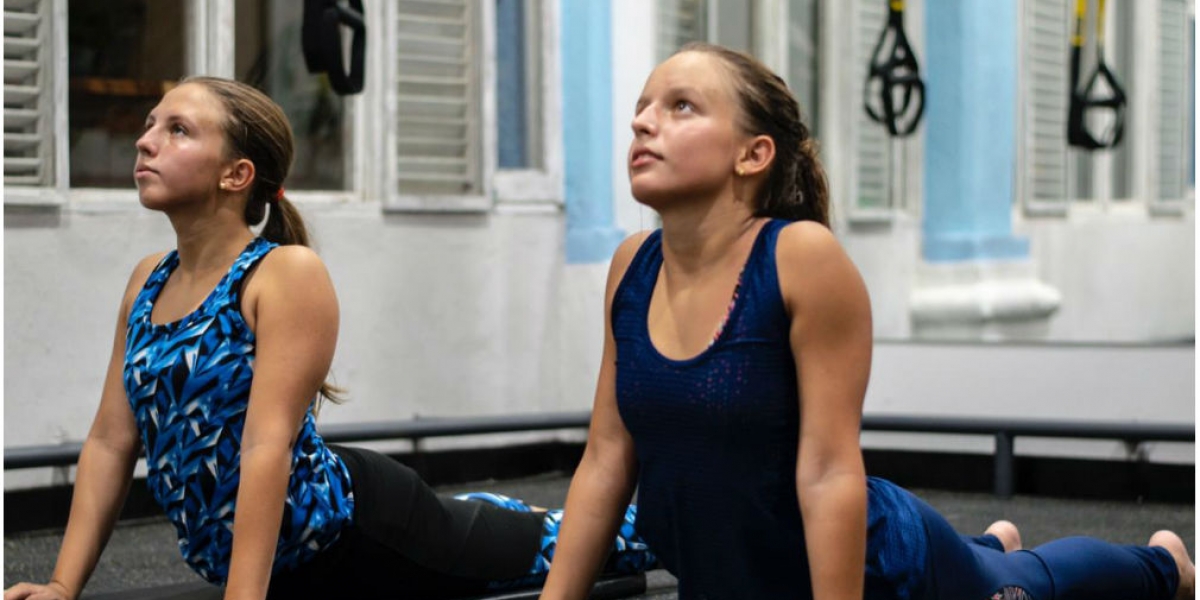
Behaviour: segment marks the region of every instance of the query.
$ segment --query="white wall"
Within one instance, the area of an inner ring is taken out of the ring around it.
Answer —
[[[1069,420],[1121,423],[1190,424],[1195,422],[1195,348],[1190,345],[1127,345],[898,342],[877,342],[864,412],[870,414]],[[947,451],[990,452],[994,442],[986,436],[918,435],[867,432],[863,446]],[[1129,449],[1119,442],[1016,438],[1017,454],[1119,459],[1130,458]],[[1149,461],[1195,463],[1195,444],[1150,443],[1140,450]]]
[[[565,265],[563,243],[564,222],[561,212],[460,215],[385,215],[376,204],[304,207],[340,297],[341,327],[332,380],[349,391],[350,402],[323,410],[321,422],[346,422],[431,416],[476,415],[587,409],[591,404],[602,341],[602,303],[607,264]],[[94,412],[112,340],[120,296],[132,265],[143,255],[175,246],[166,218],[133,206],[92,213],[68,209],[61,214],[19,215],[9,209],[5,226],[5,362],[4,445],[15,446],[83,439]],[[6,485],[30,476],[8,473]]]

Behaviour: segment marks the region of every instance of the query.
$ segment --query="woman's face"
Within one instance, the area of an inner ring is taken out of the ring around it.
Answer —
[[[634,137],[628,156],[628,168],[633,196],[641,202],[658,209],[671,200],[714,196],[731,185],[740,143],[747,138],[736,125],[740,110],[726,66],[717,57],[701,52],[683,52],[672,57],[657,67],[648,78],[637,104],[632,125]]]
[[[225,115],[221,102],[200,84],[183,84],[169,91],[147,117],[143,134],[136,142],[138,153],[134,176],[142,204],[148,208],[161,209],[191,201],[208,199],[216,195],[222,170],[229,164],[222,125]]]

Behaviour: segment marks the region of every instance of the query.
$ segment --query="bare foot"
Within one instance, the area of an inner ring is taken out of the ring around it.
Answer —
[[[993,523],[986,529],[984,533],[993,535],[999,539],[1006,553],[1022,549],[1022,544],[1018,528],[1012,522],[1005,520],[1000,520]]]
[[[1167,549],[1175,560],[1179,573],[1179,586],[1175,598],[1179,600],[1195,600],[1195,584],[1196,574],[1195,565],[1189,557],[1187,549],[1181,538],[1171,531],[1161,530],[1151,536],[1148,543],[1149,546],[1158,546]]]

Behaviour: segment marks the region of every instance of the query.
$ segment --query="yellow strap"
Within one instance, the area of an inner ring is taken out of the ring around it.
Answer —
[[[1097,42],[1103,45],[1105,28],[1105,6],[1106,0],[1098,0],[1099,4],[1098,6],[1097,23]]]
[[[890,10],[899,12],[904,10],[904,0],[890,0]]]
[[[1087,4],[1088,0],[1076,0],[1075,9],[1075,14],[1076,22],[1073,33],[1071,37],[1071,45],[1075,47],[1082,47],[1084,43],[1083,31],[1086,19]]]

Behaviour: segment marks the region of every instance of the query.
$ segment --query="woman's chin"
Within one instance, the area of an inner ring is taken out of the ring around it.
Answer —
[[[162,210],[166,203],[164,202],[153,194],[139,189],[138,194],[138,198],[141,205],[145,208],[152,210]]]

